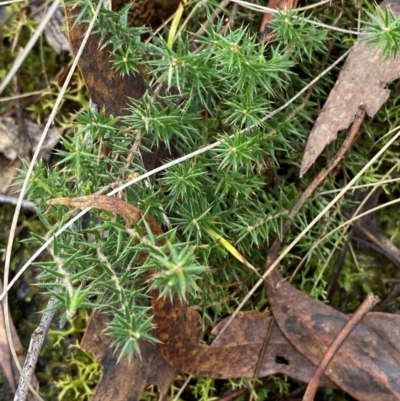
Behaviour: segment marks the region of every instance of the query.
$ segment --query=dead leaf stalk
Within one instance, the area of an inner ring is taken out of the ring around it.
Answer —
[[[217,400],[219,401],[230,401],[235,398],[249,391],[250,390],[246,388],[242,388],[231,392],[223,397]]]
[[[356,116],[350,131],[338,152],[326,168],[323,169],[314,179],[308,187],[303,193],[298,201],[289,214],[289,218],[285,223],[283,228],[281,237],[276,239],[270,249],[267,258],[266,271],[276,259],[280,249],[283,239],[287,234],[291,226],[292,219],[296,216],[299,211],[315,190],[326,177],[339,165],[346,153],[354,142],[360,130],[366,111],[364,106],[360,106],[359,111]]]
[[[239,7],[238,4],[234,4],[231,12],[227,20],[227,21],[226,25],[222,28],[221,33],[223,35],[224,35],[233,27],[235,19],[237,15]]]
[[[30,381],[31,381],[33,376],[40,353],[52,321],[57,310],[55,310],[45,312],[38,326],[32,334],[23,369],[25,376],[20,378],[19,384],[14,399],[16,401],[21,401],[25,400],[28,394],[28,386],[25,377]],[[56,298],[52,296],[47,305],[47,309],[50,309],[56,301]]]
[[[250,394],[249,401],[253,401],[253,392],[255,388],[256,384],[256,379],[258,375],[260,369],[261,363],[264,357],[267,347],[269,341],[272,333],[272,330],[274,326],[274,320],[272,320],[270,325],[268,327],[267,332],[265,336],[263,344],[259,354],[256,366],[254,373],[254,376],[252,384],[252,390]]]
[[[327,350],[323,358],[319,364],[310,380],[305,393],[303,397],[303,401],[310,401],[314,400],[320,379],[330,362],[344,342],[354,329],[360,322],[367,312],[371,311],[374,306],[379,302],[379,298],[370,293],[364,301],[347,322]]]

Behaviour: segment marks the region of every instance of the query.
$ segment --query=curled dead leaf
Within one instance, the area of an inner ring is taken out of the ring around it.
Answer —
[[[337,82],[331,91],[325,104],[315,123],[308,139],[300,170],[301,178],[313,164],[328,144],[335,140],[339,131],[348,128],[353,121],[360,105],[365,105],[367,114],[373,118],[389,97],[391,91],[386,87],[393,81],[400,78],[400,64],[398,59],[392,58],[385,60],[381,51],[376,48],[371,48],[370,43],[358,41],[353,47],[339,75]],[[391,7],[396,14],[400,16],[400,3],[396,0],[381,3],[382,8],[387,6]]]

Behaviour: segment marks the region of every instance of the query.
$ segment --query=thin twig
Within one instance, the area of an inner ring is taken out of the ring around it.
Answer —
[[[16,48],[21,35],[22,27],[23,27],[26,20],[27,9],[25,7],[20,14],[19,17],[19,22],[16,29],[13,39],[10,50],[12,51],[10,52],[14,52]],[[21,50],[23,49],[20,49],[16,58],[18,59],[21,55]]]
[[[234,391],[232,391],[228,394],[218,399],[217,401],[230,401],[235,398],[247,392],[249,392],[249,389],[247,388],[242,388]]]
[[[292,210],[290,214],[290,218],[294,218],[297,213],[319,185],[341,162],[343,158],[354,142],[356,138],[359,133],[360,128],[366,113],[366,108],[364,105],[360,105],[351,128],[350,131],[342,144],[339,150],[335,156],[327,166],[314,178],[312,182],[304,192]]]
[[[18,203],[18,199],[14,197],[4,195],[0,194],[0,203],[8,203],[14,205],[15,205]],[[36,205],[31,201],[23,201],[21,205],[21,207],[29,211],[36,213],[37,211]]]
[[[382,186],[386,184],[392,184],[396,183],[400,181],[400,177],[396,178],[394,178],[382,180],[368,184],[356,185],[352,187],[352,190],[359,189],[363,189],[377,186]],[[334,190],[329,190],[321,192],[318,192],[317,196],[322,196],[339,192],[341,190],[339,189],[332,189]]]
[[[174,397],[173,401],[178,401],[178,400],[183,392],[184,390],[187,386],[192,378],[192,375],[189,375],[182,386],[179,390],[175,397]]]
[[[328,166],[321,171],[302,194],[290,213],[289,218],[284,224],[281,236],[277,237],[271,247],[267,257],[268,262],[264,268],[268,269],[270,264],[275,261],[279,252],[281,245],[291,226],[293,219],[319,185],[330,173],[334,169],[335,169],[342,160],[344,156],[351,146],[357,136],[366,112],[365,106],[360,106],[350,131],[339,150]]]
[[[347,238],[341,249],[339,256],[332,273],[329,284],[326,291],[326,299],[330,302],[332,301],[334,293],[336,289],[337,281],[339,277],[340,272],[344,264],[345,258],[348,252],[350,239],[348,238]]]
[[[304,384],[294,390],[290,393],[284,396],[282,396],[272,400],[273,401],[290,401],[299,399],[296,396],[302,394],[305,390],[306,389],[306,385]]]
[[[128,155],[126,158],[125,164],[123,165],[120,176],[122,180],[124,179],[127,171],[131,166],[132,163],[135,156],[139,154],[139,150],[141,139],[139,130],[129,130],[123,133],[125,134],[130,133],[132,132],[135,136],[136,137],[134,142],[130,148]]]
[[[225,26],[222,28],[220,33],[223,35],[224,35],[229,31],[227,30],[231,30],[234,25],[234,22],[236,18],[239,8],[238,4],[234,4],[232,8],[232,10],[228,18],[228,20]]]
[[[320,379],[327,367],[346,339],[360,322],[367,312],[368,312],[379,302],[379,298],[370,293],[361,305],[349,319],[340,331],[332,343],[328,348],[323,358],[319,364],[310,380],[305,393],[303,397],[303,401],[311,401],[314,399],[319,383]]]
[[[253,390],[255,389],[255,386],[258,375],[262,361],[266,351],[272,332],[273,327],[275,323],[274,319],[272,319],[267,330],[262,346],[262,347],[258,356],[257,364],[256,365],[253,376],[252,389]],[[252,391],[251,391],[249,399],[249,401],[253,401],[253,391]]]
[[[47,89],[43,89],[41,90],[35,91],[27,93],[5,97],[0,98],[0,102],[5,102],[23,98],[28,97],[39,95],[42,95],[46,90]]]
[[[399,249],[388,240],[380,234],[375,235],[362,224],[360,220],[356,220],[352,225],[363,234],[369,241],[365,242],[369,245],[367,246],[375,247],[376,250],[387,257],[395,266],[400,267],[400,254]],[[362,240],[361,238],[357,240]]]
[[[55,314],[56,310],[49,310],[57,300],[53,295],[47,305],[47,310],[43,315],[38,327],[34,331],[31,337],[29,346],[23,369],[27,378],[31,380],[33,376],[40,352]],[[28,387],[23,377],[21,377],[17,390],[15,394],[14,400],[25,400],[28,393]]]

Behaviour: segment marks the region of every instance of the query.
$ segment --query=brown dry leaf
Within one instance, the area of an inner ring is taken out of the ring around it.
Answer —
[[[273,324],[272,331],[260,367],[259,377],[263,377],[275,374],[285,374],[296,380],[307,383],[314,372],[316,366],[295,349],[282,333],[278,327],[274,322],[274,317],[269,313],[258,313],[251,311],[242,311],[232,321],[218,340],[213,342],[211,347],[222,346],[232,348],[241,345],[259,344],[260,350],[264,341],[269,325]],[[212,330],[212,334],[217,335],[230,318],[225,318]],[[336,386],[325,376],[323,376],[320,383],[322,387],[336,388]],[[254,360],[258,360],[257,355]]]
[[[156,235],[162,235],[162,230],[151,216],[147,215],[141,210],[130,204],[118,198],[102,195],[89,195],[91,196],[86,196],[71,198],[57,198],[48,200],[47,204],[53,205],[57,204],[75,207],[83,209],[89,207],[97,208],[101,210],[109,211],[119,215],[124,218],[128,227],[131,227],[133,222],[139,222],[144,216],[152,233]]]
[[[110,46],[101,49],[99,45],[100,43],[100,34],[92,34],[89,38],[86,46],[79,60],[78,65],[92,101],[96,103],[99,109],[105,109],[108,115],[119,116],[126,115],[128,111],[129,98],[139,99],[143,96],[146,90],[145,80],[139,75],[131,75],[127,74],[123,76],[112,68],[110,52],[111,50]],[[74,26],[75,17],[80,11],[78,7],[73,8],[65,6],[65,10],[68,27],[68,33],[71,49],[74,55],[76,55],[89,25],[83,22]]]
[[[400,379],[398,372],[400,357],[400,345],[397,340],[400,334],[400,316],[375,312],[370,312],[364,319],[353,331],[334,357],[325,373],[330,380],[353,397],[360,401],[391,401],[400,400]],[[315,301],[286,282],[275,269],[267,280],[267,293],[278,327],[297,350],[313,363],[317,365],[340,330],[348,320],[347,316],[322,303]]]
[[[390,91],[387,86],[392,82],[400,77],[400,65],[399,58],[384,60],[381,52],[366,42],[358,41],[353,47],[339,75],[338,79],[317,119],[308,139],[300,170],[301,178],[313,164],[327,145],[336,139],[339,131],[348,128],[353,121],[360,105],[366,105],[366,111],[370,117],[374,117],[381,107],[389,99]],[[390,5],[396,14],[400,16],[400,6],[397,0],[381,3],[381,6]]]
[[[58,7],[53,16],[52,16],[44,29],[44,34],[46,38],[47,42],[53,49],[57,54],[59,54],[64,51],[70,51],[70,48],[67,36],[65,32],[65,26],[64,9],[61,5],[60,7]],[[40,1],[30,0],[29,3],[30,13],[30,17],[39,23],[41,22],[48,8],[45,5],[46,2],[42,0]]]
[[[17,173],[18,169],[22,168],[22,163],[19,159],[12,162],[5,157],[0,154],[0,172],[1,170],[0,179],[0,193],[4,195],[13,196],[18,192],[12,185],[14,180],[14,178]]]
[[[22,168],[22,163],[20,159],[22,157],[29,159],[30,153],[34,152],[42,134],[43,130],[40,126],[25,119],[24,123],[29,139],[27,142],[25,138],[20,138],[18,127],[12,118],[2,118],[0,122],[0,193],[7,195],[14,195],[18,192],[18,188],[12,185],[15,174],[17,174],[18,169]],[[38,158],[48,159],[52,150],[59,141],[60,135],[56,128],[50,128],[44,144]]]
[[[244,333],[233,333],[238,338],[233,341],[231,331],[228,337],[225,333],[219,342],[210,346],[200,344],[192,333],[194,325],[190,313],[191,309],[184,303],[175,298],[171,301],[167,298],[163,300],[153,299],[154,316],[153,320],[156,326],[155,335],[161,341],[160,347],[165,358],[171,365],[184,372],[214,378],[252,378],[256,369],[258,360],[268,328],[271,320],[262,318],[254,322],[259,330],[259,336],[253,340]],[[264,377],[273,372],[287,372],[288,368],[285,364],[276,363],[274,355],[278,355],[284,358],[289,357],[291,346],[287,347],[283,337],[274,330],[265,355],[265,361],[258,370],[258,377]]]
[[[24,125],[26,129],[28,137],[28,141],[24,138],[20,138],[18,127],[13,118],[4,118],[0,120],[0,151],[5,157],[11,161],[13,161],[19,157],[29,157],[29,152],[34,152],[40,140],[43,131],[43,127],[24,119]],[[48,160],[52,151],[57,144],[60,138],[60,132],[55,128],[50,128],[38,157]]]
[[[91,34],[79,61],[78,65],[92,101],[101,109],[105,109],[108,115],[121,116],[128,114],[129,98],[139,99],[146,93],[145,74],[128,74],[122,75],[112,68],[111,45],[100,49],[100,34]],[[130,21],[131,25],[155,24],[158,20],[162,21],[174,13],[179,4],[177,0],[149,0],[145,1],[138,1],[132,4],[130,14]],[[76,55],[89,24],[83,23],[74,25],[75,17],[80,11],[79,7],[74,8],[65,6],[65,10],[68,28],[68,35],[72,53]],[[124,0],[114,1],[113,9],[118,9],[130,3]]]
[[[180,0],[137,0],[133,2],[126,0],[112,0],[112,9],[117,11],[130,4],[128,24],[132,26],[149,26],[154,29],[159,27],[163,23],[172,15],[174,14],[180,4]]]
[[[176,370],[167,364],[160,351],[158,345],[147,342],[140,342],[141,357],[136,355],[130,363],[127,358],[123,358],[117,363],[118,356],[113,348],[111,347],[112,339],[103,332],[109,319],[105,314],[93,313],[90,318],[88,326],[81,344],[81,347],[87,351],[93,353],[98,363],[102,365],[103,373],[94,393],[91,398],[91,401],[124,401],[129,399],[131,401],[139,401],[143,392],[147,385],[152,384],[156,384],[160,393],[160,400],[166,400],[169,387],[177,374]]]

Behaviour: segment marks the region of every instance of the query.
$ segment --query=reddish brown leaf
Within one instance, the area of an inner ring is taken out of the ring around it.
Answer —
[[[390,401],[400,400],[400,378],[398,374],[398,369],[400,358],[400,346],[396,340],[400,334],[400,317],[388,314],[371,312],[365,317],[362,323],[357,326],[339,350],[329,365],[325,375],[337,385],[355,398],[361,401]],[[267,287],[268,296],[277,324],[286,337],[296,349],[314,364],[317,365],[329,346],[348,319],[347,316],[322,303],[313,300],[305,294],[297,290],[287,283],[277,271],[273,271],[269,277]]]
[[[317,119],[308,139],[300,171],[300,176],[304,175],[327,145],[336,139],[339,131],[348,128],[354,119],[360,105],[365,105],[369,116],[373,118],[389,97],[391,91],[387,89],[388,84],[400,77],[400,66],[399,59],[384,60],[381,52],[367,43],[358,41],[353,47],[341,71],[338,79]],[[392,0],[381,5],[390,5],[396,13],[400,16],[400,8],[398,0]]]
[[[123,76],[119,73],[112,69],[111,48],[108,46],[104,48],[100,49],[100,34],[93,34],[89,38],[86,46],[79,60],[78,65],[92,101],[98,105],[99,109],[105,109],[107,113],[116,116],[126,115],[128,111],[129,98],[140,99],[146,91],[145,81],[139,74],[133,75],[127,74]],[[89,24],[83,23],[74,26],[75,16],[80,12],[79,8],[65,7],[66,17],[68,25],[68,34],[72,52],[75,56],[78,51]]]
[[[131,227],[133,222],[139,222],[144,216],[153,234],[158,235],[162,234],[162,230],[151,216],[147,215],[141,210],[130,204],[118,198],[101,195],[93,195],[89,196],[85,196],[72,198],[57,198],[48,200],[47,204],[53,205],[57,204],[75,207],[83,209],[88,207],[92,207],[112,212],[119,215],[124,218],[128,227]]]
[[[280,373],[285,374],[295,379],[307,383],[314,371],[315,367],[313,364],[295,349],[282,333],[276,324],[273,324],[272,330],[266,351],[261,362],[259,376],[261,377]],[[265,337],[268,326],[273,323],[274,317],[269,313],[258,313],[250,311],[240,312],[238,316],[233,319],[231,323],[224,331],[223,335],[216,341],[210,347],[222,346],[234,349],[235,346],[244,345],[259,344],[260,350]],[[225,318],[213,329],[212,333],[217,335],[230,318]],[[337,386],[324,375],[321,381],[321,386],[333,388]]]
[[[169,387],[176,375],[176,370],[167,364],[160,351],[158,345],[140,341],[141,358],[137,354],[130,363],[126,357],[117,363],[118,356],[111,347],[112,339],[103,332],[109,319],[105,314],[93,313],[91,317],[82,342],[81,347],[94,355],[97,361],[102,365],[103,373],[100,381],[90,401],[123,401],[128,400],[133,401],[140,400],[142,394],[147,385],[152,384],[156,384],[160,393],[161,400],[166,400]]]

